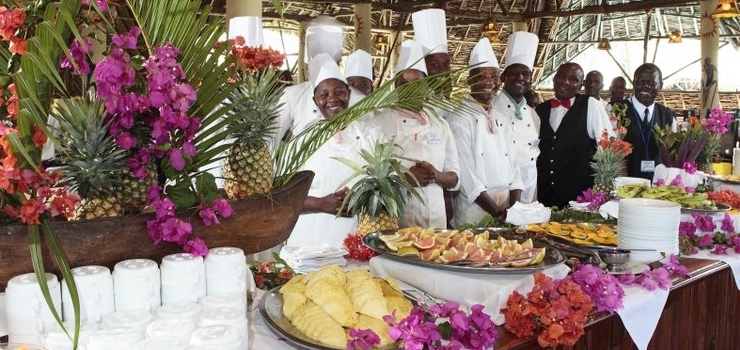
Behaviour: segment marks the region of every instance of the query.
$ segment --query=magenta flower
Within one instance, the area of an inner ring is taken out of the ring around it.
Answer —
[[[221,198],[217,198],[214,200],[214,204],[213,206],[218,214],[225,218],[228,218],[232,216],[234,212],[229,201]]]
[[[696,231],[696,226],[694,223],[686,221],[682,221],[679,225],[679,235],[684,236],[691,238],[695,237]]]
[[[730,243],[734,248],[734,250],[736,253],[740,253],[740,236],[734,236],[729,239]]]
[[[689,174],[695,174],[697,170],[697,167],[695,162],[684,162],[682,168],[685,171]]]
[[[676,176],[669,184],[670,185],[681,187],[682,187],[683,189],[684,185],[682,181],[681,174],[677,175]]]
[[[379,336],[371,329],[365,329],[359,330],[353,328],[348,331],[349,339],[346,346],[348,350],[367,350],[372,349],[375,345],[379,345],[381,341]]]
[[[130,27],[129,33],[117,34],[113,35],[112,40],[113,45],[118,48],[135,50],[137,48],[137,44],[138,36],[142,33],[141,28],[137,26]]]
[[[586,294],[590,296],[594,303],[594,306],[600,311],[616,312],[616,310],[623,307],[623,302],[624,291],[618,284],[618,280],[612,275],[595,266],[587,264],[582,264],[577,266],[571,276],[572,281],[580,286]]]
[[[726,213],[725,214],[723,218],[721,226],[721,230],[725,232],[730,234],[735,233],[735,230],[733,221],[730,215]]]
[[[193,238],[188,241],[183,245],[184,251],[193,255],[194,256],[202,256],[204,257],[208,255],[209,250],[205,242],[200,238]]]
[[[714,243],[713,237],[711,235],[707,234],[708,235],[703,235],[700,239],[698,243],[698,246],[702,248],[706,248],[710,246]]]
[[[707,215],[697,214],[699,213],[693,213],[692,216],[694,219],[694,223],[699,231],[707,233],[715,232],[716,226],[711,216]]]
[[[218,225],[220,222],[213,208],[202,204],[199,207],[198,214],[202,220],[205,226]]]
[[[177,171],[182,171],[185,167],[185,160],[183,157],[182,151],[181,150],[177,148],[172,148],[168,153],[170,163],[173,168]]]
[[[90,65],[87,59],[87,55],[92,52],[93,47],[91,39],[88,36],[83,37],[84,45],[80,43],[76,38],[69,47],[70,55],[72,57],[72,61],[70,61],[69,56],[65,55],[61,57],[60,67],[73,70],[74,74],[90,74]]]

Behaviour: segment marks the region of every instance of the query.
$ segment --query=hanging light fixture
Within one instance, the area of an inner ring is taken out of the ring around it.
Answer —
[[[605,38],[601,38],[597,46],[597,49],[602,50],[611,50],[611,46],[609,40]]]
[[[669,35],[668,38],[668,42],[671,43],[682,43],[682,37],[680,33],[676,31],[672,31]]]
[[[738,6],[736,0],[719,0],[717,8],[711,16],[714,18],[731,18],[735,17],[740,16],[740,12],[738,10]]]
[[[385,35],[381,34],[376,34],[374,37],[372,44],[378,49],[382,49],[388,46],[389,45],[388,40]]]
[[[481,32],[482,36],[487,37],[491,43],[496,43],[500,41],[498,37],[499,31],[496,25],[492,12],[493,6],[492,2],[489,7],[489,16],[484,23]]]

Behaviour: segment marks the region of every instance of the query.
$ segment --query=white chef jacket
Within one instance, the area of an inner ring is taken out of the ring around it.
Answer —
[[[503,91],[493,99],[492,103],[497,114],[501,115],[503,123],[512,128],[513,142],[517,151],[517,161],[519,168],[519,175],[522,182],[522,192],[520,198],[520,202],[525,203],[530,203],[534,201],[537,187],[537,170],[536,166],[537,158],[540,153],[539,146],[539,137],[540,119],[535,110],[525,103],[521,110],[522,119],[518,119],[515,114],[516,107],[505,91]]]
[[[391,110],[376,115],[373,119],[373,123],[379,126],[385,138],[389,139],[395,136],[395,143],[402,148],[402,156],[430,163],[438,170],[443,172],[450,171],[460,174],[457,150],[448,124],[445,119],[423,116],[427,124],[423,124],[416,119],[405,117],[399,111]],[[443,188],[437,183],[432,183],[424,187],[415,187],[423,201],[409,194],[406,200],[404,214],[399,223],[401,227],[419,226],[426,228],[447,228]],[[402,159],[402,164],[407,167],[413,166],[415,162]],[[457,190],[459,182],[450,190]]]
[[[458,151],[460,167],[460,194],[455,198],[454,207],[454,218],[455,226],[480,222],[488,213],[474,202],[484,191],[499,204],[509,200],[509,191],[522,188],[517,161],[517,151],[513,142],[512,129],[499,121],[504,117],[491,107],[487,111],[470,97],[464,104],[476,112],[466,111],[447,117]],[[492,118],[495,125],[493,132],[489,129],[488,118]]]
[[[274,152],[287,132],[291,130],[293,137],[322,119],[322,115],[315,103],[313,99],[313,89],[310,81],[309,81],[286,87],[279,101],[283,105],[276,120],[276,127],[271,136],[270,143],[270,149]],[[350,88],[350,95],[349,106],[353,105],[365,97],[363,93],[351,87]]]
[[[366,164],[358,152],[362,150],[372,150],[376,142],[382,138],[379,128],[363,122],[356,121],[329,140],[312,155],[300,170],[313,170],[315,174],[307,196],[322,197],[342,189],[338,186],[354,173],[353,169],[332,157],[341,157],[346,158],[360,165]],[[343,239],[349,234],[357,231],[357,217],[338,217],[332,214],[324,213],[305,213],[300,215],[294,228],[287,242],[288,246],[296,246],[326,244],[338,247],[343,246]],[[357,178],[344,186],[351,188]]]

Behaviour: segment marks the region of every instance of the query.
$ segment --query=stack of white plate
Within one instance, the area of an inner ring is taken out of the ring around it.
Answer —
[[[643,262],[651,262],[661,259],[661,253],[670,254],[678,254],[679,250],[678,237],[680,218],[680,205],[672,202],[652,199],[636,198],[628,198],[619,200],[619,211],[617,233],[617,240],[619,248],[632,249],[629,260]]]

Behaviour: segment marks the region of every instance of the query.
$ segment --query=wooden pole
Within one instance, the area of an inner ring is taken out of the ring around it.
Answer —
[[[700,117],[706,117],[711,108],[719,105],[718,88],[718,75],[717,62],[719,42],[718,21],[710,16],[716,9],[718,4],[717,0],[701,1],[700,7],[701,13],[701,20],[700,33],[702,38],[701,43],[701,70],[702,76],[701,83],[701,96]]]
[[[304,62],[306,39],[305,41],[306,31],[309,23],[308,21],[304,21],[299,23],[299,42],[298,57],[296,63],[298,73],[297,75],[298,79],[297,83],[301,83],[308,80],[308,72],[306,63]]]
[[[262,1],[258,0],[226,0],[225,16],[227,20],[234,17],[243,16],[249,16],[262,17]]]
[[[354,50],[361,49],[369,53],[372,53],[372,16],[371,12],[372,8],[370,3],[359,3],[354,5],[354,26],[356,38]]]

